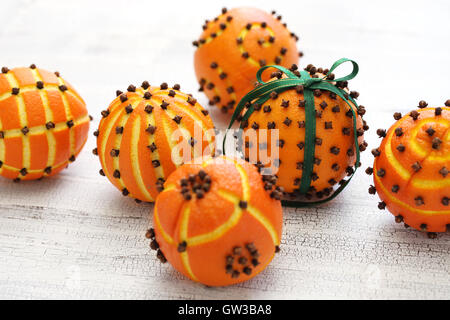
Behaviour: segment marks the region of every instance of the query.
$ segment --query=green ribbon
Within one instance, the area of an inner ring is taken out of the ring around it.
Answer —
[[[289,70],[281,66],[273,65],[262,67],[257,73],[257,79],[260,85],[243,97],[237,106],[233,114],[229,125],[224,137],[223,144],[223,151],[225,155],[225,144],[228,131],[235,122],[245,107],[249,105],[248,109],[243,116],[240,127],[242,129],[244,124],[249,118],[254,111],[255,105],[262,105],[270,98],[270,94],[274,91],[280,93],[298,86],[302,84],[305,101],[305,142],[304,161],[299,193],[306,194],[309,190],[311,183],[311,175],[313,171],[315,149],[316,129],[314,95],[313,91],[317,89],[329,91],[334,93],[346,102],[352,113],[354,138],[356,153],[356,160],[353,172],[348,179],[343,182],[328,198],[322,200],[305,202],[299,201],[290,201],[286,200],[282,201],[283,205],[291,207],[305,207],[324,203],[333,199],[344,189],[351,180],[360,164],[360,153],[357,134],[357,115],[353,109],[349,102],[350,101],[358,108],[357,102],[342,90],[331,83],[352,80],[358,73],[359,69],[358,65],[355,61],[345,58],[341,58],[334,63],[326,75],[322,78],[312,78],[307,71],[300,71],[300,78]],[[339,66],[346,62],[351,62],[353,67],[352,72],[346,76],[336,79],[330,80],[326,78]],[[285,74],[287,78],[279,79],[268,82],[264,82],[261,77],[263,72],[268,68],[273,68],[277,69]]]

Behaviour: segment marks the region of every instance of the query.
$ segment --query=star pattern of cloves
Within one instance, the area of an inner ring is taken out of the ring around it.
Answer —
[[[261,264],[259,260],[260,254],[257,248],[253,242],[249,242],[241,246],[239,245],[232,247],[232,248],[229,254],[225,256],[225,273],[229,275],[232,278],[239,278],[243,274],[249,276],[252,274],[254,268]],[[276,253],[280,251],[280,248],[276,245],[275,250]]]
[[[184,178],[179,181],[180,188],[180,192],[183,197],[187,202],[193,199],[203,199],[206,193],[208,193],[211,189],[212,180],[210,175],[207,174],[205,170],[201,170],[196,174],[191,174]]]

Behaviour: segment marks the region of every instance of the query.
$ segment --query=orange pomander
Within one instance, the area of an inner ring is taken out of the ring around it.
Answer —
[[[279,249],[282,227],[282,209],[280,201],[274,200],[264,188],[268,180],[272,181],[275,177],[262,177],[254,166],[247,162],[224,157],[218,157],[199,164],[194,163],[186,164],[175,171],[165,183],[165,189],[157,198],[154,211],[154,228],[148,231],[147,238],[153,239],[151,243],[152,249],[157,250],[157,256],[163,262],[167,260],[181,273],[193,280],[211,286],[224,286],[246,281],[265,269]]]
[[[198,41],[194,41],[194,45],[198,48],[195,53],[194,63],[197,78],[201,86],[200,90],[205,92],[210,101],[210,105],[217,105],[225,112],[232,111],[243,96],[253,88],[256,80],[255,74],[261,66],[274,64],[288,67],[298,62],[300,53],[297,49],[296,44],[298,37],[287,29],[286,24],[281,23],[281,16],[277,16],[255,8],[236,8],[229,11],[223,9],[222,14],[212,21],[205,21],[204,30]]]
[[[418,230],[427,231],[430,238],[436,237],[438,232],[445,232],[450,226],[450,100],[446,100],[446,107],[430,108],[424,100],[419,103],[419,110],[414,110],[402,117],[401,113],[395,113],[394,117],[397,122],[387,131],[379,128],[377,132],[383,140],[379,148],[372,150],[375,159],[373,168],[369,167],[366,172],[374,175],[374,186],[369,187],[369,193],[373,194],[377,193],[382,201],[377,206],[383,211],[386,207],[395,217],[396,223],[404,222],[405,226],[410,226]]]
[[[83,100],[70,84],[63,80],[57,72],[53,73],[37,68],[34,64],[27,68],[17,68],[10,70],[5,67],[1,69],[0,80],[0,175],[18,182],[22,180],[33,180],[55,175],[67,166],[69,162],[73,162],[83,147],[87,139],[90,118]]]
[[[279,93],[273,91],[267,101],[261,105],[256,105],[254,111],[246,121],[241,121],[241,125],[247,138],[244,144],[246,158],[252,162],[255,154],[258,162],[257,166],[270,168],[269,173],[275,170],[278,178],[277,185],[282,187],[289,199],[294,199],[301,195],[299,188],[301,184],[304,165],[306,141],[305,136],[305,98],[302,86]],[[306,199],[319,198],[326,198],[333,193],[333,187],[342,181],[345,177],[353,174],[356,158],[356,148],[363,152],[368,145],[363,139],[364,131],[369,129],[362,117],[365,113],[364,106],[355,107],[351,101],[349,102],[357,116],[357,133],[359,146],[355,146],[355,139],[353,125],[353,114],[345,101],[332,92],[316,89],[314,93],[315,116],[316,126],[314,161],[309,191],[304,195]],[[309,65],[305,70],[313,77],[322,77],[329,71]],[[344,90],[355,100],[360,94],[355,91],[348,92],[347,81],[335,85]],[[278,130],[278,141],[271,141],[271,130]],[[275,72],[271,75],[279,79],[283,77],[282,72]],[[267,129],[267,136],[259,134],[261,129]],[[257,138],[257,143],[251,142],[248,138],[253,136]],[[295,64],[290,70],[295,73],[299,73]],[[278,150],[278,159],[274,155],[273,148]]]
[[[107,110],[102,111],[102,117],[98,129],[94,134],[97,138],[97,148],[93,150],[94,154],[99,156],[102,168],[100,174],[107,177],[121,191],[124,196],[135,198],[137,202],[142,201],[152,202],[163,188],[164,181],[179,165],[194,158],[214,153],[214,128],[213,123],[208,113],[192,96],[179,91],[179,84],[170,89],[165,82],[159,86],[150,86],[146,80],[139,89],[130,84],[126,93],[117,90],[117,97],[110,105]]]

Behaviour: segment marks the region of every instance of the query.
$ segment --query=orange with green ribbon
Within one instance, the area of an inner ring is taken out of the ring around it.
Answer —
[[[314,90],[320,90],[332,92],[339,97],[348,105],[352,115],[354,141],[356,152],[356,160],[352,174],[327,198],[317,201],[283,201],[283,205],[298,207],[314,205],[326,202],[335,198],[347,185],[351,180],[356,170],[360,165],[360,152],[358,144],[357,125],[357,114],[350,104],[350,101],[357,109],[358,106],[355,100],[346,92],[341,88],[337,87],[335,83],[351,80],[358,74],[359,69],[358,65],[355,61],[345,58],[341,58],[335,62],[327,73],[322,77],[312,77],[307,71],[303,70],[296,74],[290,70],[280,66],[274,65],[262,67],[257,73],[257,80],[260,85],[245,96],[238,104],[229,124],[228,131],[232,126],[236,120],[241,119],[241,129],[244,128],[243,124],[247,121],[255,110],[255,106],[264,104],[269,99],[272,92],[280,93],[298,86],[302,86],[305,103],[305,146],[303,170],[300,185],[298,190],[300,194],[306,194],[310,188],[311,184],[311,175],[313,170],[315,150],[316,128],[314,94]],[[336,68],[346,62],[350,62],[353,67],[351,73],[343,77],[332,80],[328,78]],[[273,68],[282,72],[287,77],[266,82],[262,80],[262,73],[269,68]],[[226,134],[223,143],[223,149],[225,153]],[[243,113],[244,108],[248,109]]]

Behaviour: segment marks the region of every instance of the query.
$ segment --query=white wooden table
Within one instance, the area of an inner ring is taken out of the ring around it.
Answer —
[[[371,179],[360,170],[348,189],[333,202],[313,209],[286,209],[281,252],[264,272],[249,282],[226,288],[207,288],[187,280],[168,265],[161,265],[150,250],[144,234],[151,222],[152,205],[140,204],[122,196],[106,179],[98,175],[99,163],[91,152],[96,140],[91,136],[78,161],[56,178],[17,184],[0,178],[0,298],[70,298],[185,299],[364,298],[450,298],[450,233],[443,234],[432,241],[423,234],[394,223],[392,215],[377,209],[377,198],[366,194]],[[225,1],[141,1],[65,1],[1,0],[0,5],[0,64],[11,67],[35,64],[46,69],[57,70],[79,90],[95,118],[91,132],[98,123],[99,113],[114,97],[114,91],[147,80],[153,83],[180,83],[184,91],[195,93],[201,103],[207,105],[207,98],[198,92],[193,67],[193,50],[190,42],[198,37],[204,19],[216,17]],[[442,105],[450,96],[450,28],[448,22],[450,7],[448,0],[432,1],[279,1],[274,6],[270,1],[258,1],[259,7],[280,12],[290,28],[301,36],[299,47],[306,54],[300,66],[312,63],[325,68],[341,56],[357,60],[362,71],[350,86],[362,93],[359,100],[368,110],[366,118],[372,128],[367,135],[370,150],[379,142],[374,129],[392,124],[392,111],[410,111],[422,98],[432,105]],[[218,112],[211,112],[218,127],[223,127],[227,120]],[[255,3],[250,1],[226,1],[228,7]],[[363,168],[371,164],[371,157],[368,151],[363,158]]]

